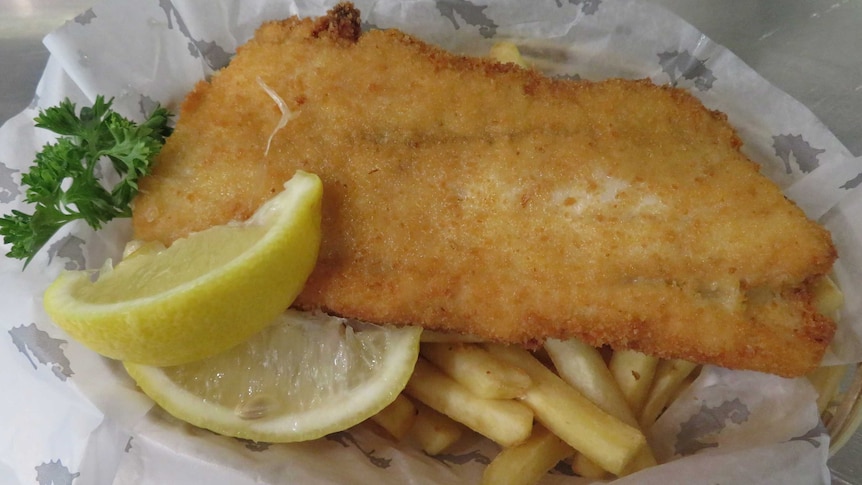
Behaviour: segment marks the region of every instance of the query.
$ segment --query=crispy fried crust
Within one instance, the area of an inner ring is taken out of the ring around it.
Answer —
[[[169,243],[196,230],[247,217],[299,169],[319,173],[325,185],[323,239],[319,263],[295,305],[381,323],[414,324],[437,330],[467,333],[498,341],[534,345],[548,338],[578,337],[592,344],[637,349],[657,355],[794,376],[816,367],[834,331],[834,323],[813,311],[811,284],[830,270],[836,255],[828,232],[808,219],[739,151],[740,141],[721,113],[709,111],[687,92],[642,81],[579,82],[546,78],[535,72],[485,60],[455,56],[393,29],[359,34],[359,13],[343,4],[321,19],[291,19],[266,24],[211,83],[201,81],[185,100],[176,130],[162,151],[153,175],[143,181],[133,212],[136,237]],[[282,113],[259,85],[258,77],[282,97],[295,116],[274,135],[269,153],[263,154]]]

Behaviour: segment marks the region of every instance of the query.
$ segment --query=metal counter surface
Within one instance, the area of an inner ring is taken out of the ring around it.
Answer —
[[[765,0],[649,0],[673,11],[711,38],[731,50],[769,81],[810,108],[855,156],[862,155],[862,29],[862,3],[849,0],[787,0],[780,2]],[[44,35],[94,4],[95,0],[0,0],[0,124],[29,105],[49,54],[40,41]],[[862,432],[858,432],[848,444],[832,458],[833,483],[862,485]]]

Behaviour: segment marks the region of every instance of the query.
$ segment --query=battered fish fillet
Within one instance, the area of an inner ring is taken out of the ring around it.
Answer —
[[[408,324],[534,347],[546,339],[576,337],[591,344],[636,349],[659,356],[795,376],[815,368],[833,334],[834,322],[814,310],[812,286],[829,271],[837,255],[827,231],[809,220],[739,150],[741,142],[722,114],[708,110],[686,91],[628,79],[591,82],[554,79],[510,65],[453,55],[396,30],[360,32],[359,11],[344,3],[320,19],[292,19],[264,24],[222,72],[195,87],[183,104],[178,123],[134,205],[135,237],[168,243],[209,226],[247,218],[299,169],[318,173],[324,184],[323,242],[318,264],[295,306],[380,323]],[[277,98],[289,108],[291,119],[275,132],[282,115]]]

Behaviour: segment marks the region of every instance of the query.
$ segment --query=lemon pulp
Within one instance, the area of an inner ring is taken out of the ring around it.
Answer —
[[[171,414],[184,421],[225,435],[266,442],[288,442],[310,440],[350,427],[374,415],[395,399],[409,379],[418,356],[421,329],[413,327],[398,328],[360,325],[319,313],[311,314],[290,310],[253,337],[232,349],[198,362],[172,367],[155,367],[126,363],[126,369],[145,393]]]

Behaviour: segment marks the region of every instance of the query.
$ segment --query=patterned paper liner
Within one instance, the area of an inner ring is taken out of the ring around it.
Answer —
[[[17,390],[0,409],[16,418],[14,425],[0,432],[0,461],[23,481],[69,483],[77,479],[90,483],[182,483],[207,480],[218,483],[319,480],[397,483],[476,483],[495,448],[486,444],[431,458],[381,438],[363,426],[298,446],[248,443],[189,428],[155,410],[114,363],[98,357],[63,335],[43,314],[39,294],[60,270],[99,267],[106,257],[117,257],[128,234],[128,223],[120,221],[97,234],[78,224],[61,233],[23,275],[15,262],[0,262],[3,314],[0,321],[9,336],[0,355],[0,387]],[[725,111],[744,139],[746,153],[810,215],[824,223],[833,233],[842,258],[835,274],[845,292],[862,285],[862,226],[851,217],[862,199],[854,188],[862,182],[862,166],[807,109],[767,83],[732,54],[674,16],[649,4],[625,0],[556,0],[533,5],[511,0],[482,4],[465,0],[422,0],[411,2],[358,2],[366,28],[397,27],[450,50],[484,56],[493,43],[506,38],[518,44],[528,59],[548,74],[574,78],[643,77],[689,89],[710,108]],[[292,15],[321,15],[331,3],[221,0],[212,2],[108,0],[75,18],[45,40],[52,55],[31,107],[0,129],[0,210],[22,207],[19,182],[35,151],[50,138],[32,127],[36,108],[51,106],[64,97],[85,105],[99,93],[115,97],[115,107],[128,116],[140,117],[157,102],[175,107],[195,81],[222,67],[262,20]],[[827,478],[827,429],[839,447],[859,422],[859,376],[823,425],[811,405],[812,390],[808,382],[707,367],[678,405],[671,406],[651,433],[670,463],[617,483],[659,483],[691,479],[733,479],[732,469],[746,469],[746,479],[781,477],[813,482]],[[846,364],[862,361],[862,302],[849,299],[837,338],[825,363]],[[583,483],[561,468],[547,477],[546,483]],[[769,420],[781,418],[780,427]]]

